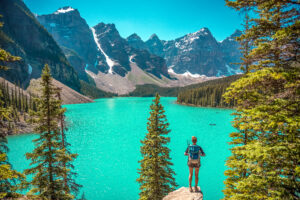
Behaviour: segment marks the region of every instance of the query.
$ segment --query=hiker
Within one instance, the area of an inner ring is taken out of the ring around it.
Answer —
[[[189,188],[190,192],[193,192],[192,185],[193,168],[195,168],[195,192],[199,192],[197,185],[198,185],[198,179],[199,169],[201,165],[200,160],[200,156],[205,156],[205,154],[201,147],[196,144],[197,142],[197,138],[194,136],[192,136],[192,142],[193,144],[188,146],[184,154],[184,155],[189,156],[188,158],[189,176]]]

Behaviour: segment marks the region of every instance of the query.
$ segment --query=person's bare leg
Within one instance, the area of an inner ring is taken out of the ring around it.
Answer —
[[[195,168],[195,191],[198,192],[199,191],[197,186],[198,184],[198,180],[199,180],[198,176],[199,172],[199,168]]]
[[[192,191],[192,184],[193,172],[193,168],[191,167],[189,167],[189,186],[191,193]]]

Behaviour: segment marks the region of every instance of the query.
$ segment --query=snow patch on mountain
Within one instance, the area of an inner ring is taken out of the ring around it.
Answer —
[[[58,9],[56,12],[53,13],[56,14],[65,13],[70,12],[76,10],[70,7],[65,7],[63,8]]]
[[[187,71],[181,75],[184,76],[188,77],[189,76],[193,78],[199,78],[204,76],[205,78],[205,75],[193,74],[188,71]]]
[[[196,73],[197,74],[193,74],[188,71],[186,71],[186,72],[182,74],[177,74],[172,68],[175,66],[171,66],[170,68],[169,66],[168,73],[170,74],[180,76],[186,77],[197,78],[202,78],[206,77],[205,75],[201,75]]]
[[[133,63],[134,61],[135,60],[131,60],[135,57],[135,55],[131,55],[129,58],[130,63]]]
[[[113,69],[112,69],[113,67],[116,63],[107,55],[101,47],[101,46],[98,40],[97,35],[94,28],[91,28],[94,39],[98,48],[102,53],[105,57],[107,63],[109,67],[109,71],[107,71],[111,74],[113,73]]]

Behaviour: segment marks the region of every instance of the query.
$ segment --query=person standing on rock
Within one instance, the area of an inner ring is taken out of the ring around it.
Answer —
[[[189,177],[189,188],[190,192],[193,192],[192,186],[193,170],[195,167],[195,192],[199,192],[197,185],[198,185],[198,179],[199,169],[201,165],[200,160],[200,156],[205,156],[205,154],[202,148],[196,144],[197,142],[197,138],[194,136],[192,136],[192,142],[193,144],[188,146],[184,154],[184,155],[188,156]]]

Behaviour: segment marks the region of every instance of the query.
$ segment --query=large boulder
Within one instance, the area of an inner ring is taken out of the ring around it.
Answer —
[[[200,192],[191,192],[190,193],[189,188],[185,187],[181,187],[181,188],[168,194],[167,196],[162,199],[165,200],[203,200],[203,195],[200,188],[199,186],[198,188]]]

